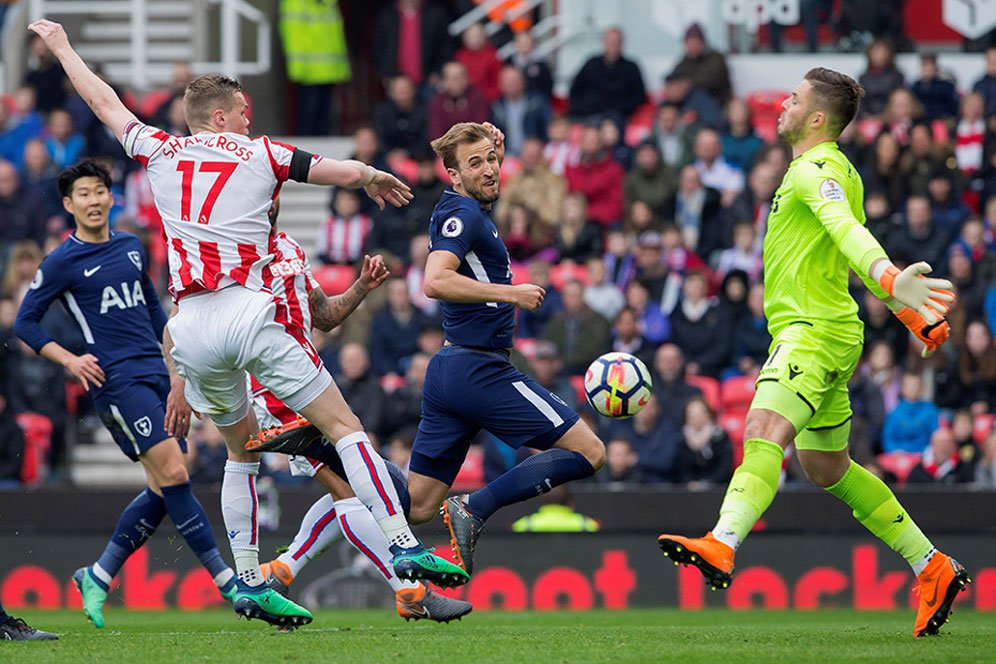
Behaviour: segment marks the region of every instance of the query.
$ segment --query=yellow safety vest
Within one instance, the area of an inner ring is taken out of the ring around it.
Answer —
[[[571,508],[564,505],[550,504],[542,506],[536,513],[522,517],[513,523],[513,531],[518,532],[595,532],[599,530],[599,523],[590,517],[574,512]]]
[[[338,83],[351,79],[351,71],[342,17],[337,0],[281,0],[280,11],[280,29],[287,66],[288,77],[293,82],[311,85]]]

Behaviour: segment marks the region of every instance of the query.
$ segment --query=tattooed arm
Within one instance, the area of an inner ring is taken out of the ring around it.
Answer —
[[[369,292],[382,285],[390,274],[380,256],[364,256],[363,266],[359,277],[346,292],[334,297],[327,297],[320,287],[309,291],[309,306],[311,311],[313,327],[327,333],[340,324],[352,313]]]

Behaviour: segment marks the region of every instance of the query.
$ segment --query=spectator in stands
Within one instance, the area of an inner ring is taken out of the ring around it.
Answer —
[[[684,423],[677,435],[678,459],[678,476],[677,481],[689,484],[688,489],[697,490],[724,485],[731,479],[733,471],[733,445],[728,435],[716,422],[716,416],[706,401],[700,397],[695,397],[686,402]]]
[[[626,175],[624,181],[624,201],[628,210],[635,200],[645,202],[655,214],[662,214],[669,199],[676,193],[677,168],[664,165],[658,145],[652,141],[645,141],[636,148],[634,166]]]
[[[363,345],[348,342],[341,349],[339,359],[340,373],[335,380],[344,398],[369,433],[381,431],[386,400],[385,395],[377,376],[370,371],[370,355]],[[372,353],[377,353],[378,349],[371,344]]]
[[[861,300],[862,304],[861,318],[864,323],[864,345],[867,357],[876,342],[886,343],[891,350],[893,358],[904,358],[909,348],[909,334],[905,327],[892,313],[886,304],[871,292],[866,290]]]
[[[905,173],[910,193],[927,194],[927,183],[933,173],[943,170],[950,170],[947,164],[951,154],[947,146],[940,146],[935,143],[930,125],[923,121],[918,121],[911,126],[909,132],[909,144],[907,149],[900,159],[899,168],[900,172]]]
[[[470,86],[482,94],[489,103],[495,102],[499,97],[499,74],[502,67],[502,63],[493,44],[489,40],[483,25],[479,23],[473,23],[465,29],[461,36],[462,45],[457,49],[453,59],[466,67],[468,79]]]
[[[426,151],[416,155],[417,169],[415,182],[411,183],[414,199],[401,209],[386,205],[383,211],[375,207],[372,212],[373,224],[367,245],[373,250],[384,249],[396,256],[407,265],[413,261],[411,250],[413,239],[426,232],[432,211],[445,189],[445,185],[439,180],[435,168],[435,156]]]
[[[970,464],[963,464],[959,456],[958,449],[953,433],[950,429],[942,428],[934,431],[930,436],[929,445],[924,451],[921,461],[910,473],[906,481],[912,484],[924,483],[945,484],[953,484],[971,482],[974,476],[974,470]]]
[[[701,396],[701,389],[686,382],[685,358],[681,348],[676,343],[664,343],[656,351],[652,365],[654,391],[664,411],[664,416],[676,426],[680,426],[684,420],[686,403],[692,398]]]
[[[695,86],[706,91],[722,106],[730,100],[732,88],[724,55],[708,47],[701,24],[694,23],[687,28],[684,37],[684,55],[672,72],[686,74]]]
[[[927,182],[928,194],[931,204],[932,217],[937,227],[943,234],[945,238],[945,245],[957,238],[965,221],[971,213],[967,205],[963,202],[956,189],[953,175],[946,167],[940,167],[930,174]]]
[[[579,193],[573,193],[566,196],[563,201],[560,220],[556,225],[555,249],[561,260],[570,260],[576,263],[583,263],[592,258],[596,258],[601,255],[602,246],[601,237],[598,226],[588,219],[587,204],[585,197]]]
[[[694,165],[699,174],[703,185],[720,191],[723,206],[728,206],[744,188],[745,180],[743,171],[728,162],[723,153],[721,138],[716,130],[706,128],[699,131],[696,136],[693,151],[695,159]]]
[[[17,422],[14,413],[7,406],[7,401],[0,391],[0,488],[10,488],[18,486],[21,482],[21,471],[23,463],[25,442],[24,434]]]
[[[406,75],[417,85],[429,90],[436,85],[443,66],[449,59],[453,51],[453,44],[448,32],[449,18],[444,8],[431,0],[399,0],[386,4],[377,16],[372,42],[375,46],[372,50],[376,70],[382,80],[386,81],[400,74]],[[431,135],[437,137],[442,133]]]
[[[623,36],[621,29],[613,27],[605,31],[602,38],[603,52],[590,58],[575,76],[570,87],[570,110],[573,117],[581,119],[610,114],[621,124],[640,106],[647,100],[642,73],[638,64],[622,56]]]
[[[721,251],[716,265],[717,275],[722,278],[734,270],[741,270],[747,274],[752,284],[761,279],[763,264],[760,247],[757,241],[757,231],[752,221],[743,221],[735,224],[733,232],[733,247]]]
[[[45,218],[57,215],[61,216],[64,212],[62,205],[62,197],[58,190],[57,179],[59,171],[52,162],[44,142],[40,137],[29,141],[25,147],[22,174],[22,185],[25,191],[42,202],[45,206]]]
[[[648,203],[640,200],[634,200],[628,206],[626,215],[622,229],[628,236],[637,238],[645,232],[649,231],[659,233],[663,227],[663,223]]]
[[[689,373],[717,378],[721,370],[729,365],[731,352],[729,331],[732,321],[726,320],[715,301],[708,297],[708,285],[705,275],[697,270],[687,274],[682,285],[682,298],[670,317],[670,323],[673,341],[685,352],[688,363]]]
[[[603,147],[613,159],[623,167],[624,171],[630,170],[633,162],[633,149],[622,140],[622,131],[620,127],[616,122],[609,118],[603,118],[599,123],[599,134]]]
[[[992,45],[985,50],[985,72],[983,76],[973,84],[972,91],[981,95],[985,101],[985,115],[991,117],[996,114],[996,45]]]
[[[431,100],[428,111],[428,132],[430,140],[440,137],[453,125],[462,122],[487,122],[491,115],[489,102],[481,93],[469,85],[467,70],[462,63],[452,61],[443,65],[442,88]]]
[[[975,424],[973,414],[967,408],[960,408],[953,414],[950,428],[953,435],[960,459],[963,464],[971,466],[969,476],[974,475],[974,470],[978,449],[974,439],[975,431]]]
[[[894,260],[910,264],[918,260],[922,260],[933,266],[941,267],[946,252],[949,237],[935,225],[929,199],[925,196],[913,195],[907,200],[905,222],[891,239],[890,255]]]
[[[41,38],[35,35],[30,36],[28,46],[30,55],[28,69],[25,78],[25,83],[34,88],[37,94],[37,110],[44,114],[63,108],[66,99],[67,77],[61,65],[49,50]]]
[[[501,68],[498,83],[500,94],[491,106],[492,122],[505,133],[506,154],[517,156],[521,154],[526,139],[535,137],[545,142],[547,126],[550,118],[550,104],[538,94],[528,92],[525,79],[521,71],[509,65]]]
[[[690,164],[681,169],[679,177],[678,190],[664,208],[664,217],[674,220],[681,232],[685,245],[701,255],[707,256],[720,247],[722,234],[722,211],[721,194],[715,189],[704,185],[697,168]]]
[[[602,145],[598,126],[585,126],[581,136],[579,163],[567,165],[565,172],[569,192],[583,193],[588,201],[588,215],[604,229],[621,223],[623,215],[623,182],[625,175],[623,168],[610,157]]]
[[[570,407],[576,409],[578,405],[578,393],[564,373],[583,373],[587,365],[578,372],[573,372],[568,366],[566,368],[557,344],[554,340],[542,339],[537,342],[533,355],[528,360],[529,375],[544,389],[554,394]],[[605,345],[597,352],[601,353],[605,349]]]
[[[643,335],[640,330],[639,322],[636,312],[628,306],[624,306],[615,317],[612,331],[613,335],[612,350],[631,354],[642,360],[646,365],[651,366],[654,352],[654,347]]]
[[[426,107],[419,97],[415,83],[407,75],[401,74],[391,78],[387,87],[387,98],[376,107],[374,114],[374,127],[386,153],[404,156],[412,156],[425,151],[429,141],[427,130],[428,115]]]
[[[557,225],[567,188],[567,183],[564,177],[553,172],[543,155],[544,147],[542,140],[537,137],[530,137],[525,139],[520,157],[521,170],[510,177],[502,186],[502,194],[495,212],[495,221],[500,224],[507,223],[509,208],[515,204],[522,204],[533,210],[545,226],[553,228]]]
[[[664,417],[660,401],[662,397],[655,390],[645,407],[632,418],[614,421],[610,426],[609,439],[622,438],[630,442],[639,459],[638,463],[645,482],[674,482],[678,476],[678,452],[676,432],[678,427],[670,420]]]
[[[539,336],[546,325],[553,316],[563,308],[562,298],[558,289],[552,284],[550,275],[551,267],[550,263],[544,260],[535,260],[529,264],[529,283],[537,285],[544,289],[546,293],[544,300],[538,309],[533,311],[520,310],[518,318],[518,333],[521,338],[535,338]]]
[[[85,146],[85,140],[83,136],[75,131],[71,117],[66,110],[57,109],[50,112],[46,126],[46,145],[53,162],[59,171],[77,162]]]
[[[940,119],[945,120],[958,116],[959,107],[959,96],[955,85],[941,76],[937,61],[936,53],[922,53],[920,60],[920,77],[912,86],[912,92],[923,107],[926,118],[930,120]]]
[[[502,232],[508,254],[512,262],[525,263],[535,258],[550,261],[556,259],[556,251],[551,248],[553,231],[539,221],[537,216],[533,210],[523,204],[514,204],[508,207],[507,223],[498,229]]]
[[[37,111],[35,106],[36,94],[33,88],[23,86],[13,94],[14,108],[11,113],[5,103],[0,103],[0,160],[10,161],[20,168],[22,162],[25,146],[29,140],[42,136],[44,129],[44,124],[41,114]]]
[[[722,135],[722,152],[731,165],[746,172],[753,166],[754,160],[758,152],[764,146],[764,141],[758,136],[754,130],[750,108],[746,101],[740,98],[733,98],[728,103],[726,109],[726,121],[727,129]]]
[[[685,165],[691,158],[694,133],[688,125],[682,120],[682,110],[679,103],[665,101],[657,111],[652,139],[658,146],[664,166],[675,168],[679,168]]]
[[[883,452],[889,453],[898,451],[920,453],[924,451],[930,442],[932,432],[937,429],[939,412],[935,404],[923,399],[923,378],[919,373],[905,372],[902,377],[899,402],[893,410],[886,415],[882,437]]]
[[[26,344],[19,342],[16,347],[21,352],[13,354],[13,379],[8,383],[6,392],[7,406],[13,413],[33,412],[49,418],[53,425],[52,448],[49,454],[53,467],[61,466],[65,459],[65,430],[67,417],[66,406],[65,374],[62,367],[34,353]],[[61,332],[46,326],[57,339],[61,338]]]
[[[409,468],[413,443],[417,432],[417,425],[397,430],[390,438],[386,446],[386,458],[407,474]]]
[[[709,127],[717,130],[723,127],[724,119],[721,105],[709,93],[695,85],[688,74],[680,71],[674,71],[666,77],[663,93],[664,104],[672,104],[680,107],[682,123],[687,126]]]
[[[544,328],[542,334],[543,338],[553,343],[559,350],[563,360],[564,370],[573,375],[582,375],[590,364],[610,346],[611,336],[609,322],[584,304],[584,285],[579,281],[568,281],[562,288],[563,309],[554,315]]]
[[[903,86],[892,91],[889,96],[882,117],[883,127],[893,134],[904,149],[909,143],[909,133],[914,123],[923,117],[923,109],[911,91]]]
[[[881,395],[885,412],[892,412],[898,404],[901,396],[902,370],[897,364],[892,346],[884,340],[877,340],[868,347],[862,371],[872,382]]]
[[[724,246],[731,246],[733,241],[733,228],[739,221],[751,220],[757,232],[757,241],[760,246],[762,242],[774,194],[780,182],[775,166],[767,162],[758,162],[751,170],[747,178],[747,185],[728,207],[722,211],[723,227],[720,243]]]
[[[657,302],[650,299],[650,290],[645,283],[637,279],[632,279],[627,285],[625,290],[626,306],[633,310],[637,318],[637,323],[640,334],[652,344],[657,345],[670,338],[671,334],[670,324],[667,317],[661,310]]]
[[[957,360],[957,383],[946,388],[954,391],[960,387],[958,403],[969,407],[973,413],[988,412],[996,412],[996,347],[991,333],[986,324],[979,319],[969,323],[966,329],[964,347]]]
[[[883,246],[891,246],[894,238],[900,229],[902,219],[901,214],[894,212],[888,197],[885,193],[879,190],[866,191],[865,200],[866,226],[869,230]],[[926,190],[926,184],[924,180],[924,194]]]
[[[425,267],[427,262],[429,250],[428,248],[429,238],[428,234],[422,234],[412,237],[410,244],[408,266],[404,276],[407,284],[409,299],[415,307],[431,318],[437,315],[439,308],[439,301],[426,297],[424,290]],[[426,325],[420,330],[418,343],[420,351],[432,355],[437,349],[428,350],[423,344],[423,336],[429,328],[435,329],[435,325]],[[441,341],[438,347],[442,347]]]
[[[14,165],[5,161],[0,161],[0,262],[6,254],[6,249],[15,242],[30,240],[40,247],[45,237],[45,204],[33,194],[21,187],[20,179]]]
[[[420,420],[423,389],[426,371],[431,357],[424,353],[416,352],[409,359],[404,376],[405,381],[403,385],[392,393],[384,406],[381,430],[379,434],[383,440],[389,440],[399,432],[417,427]]]
[[[981,487],[996,488],[996,430],[989,433],[982,446],[982,450],[975,467],[975,483]]]
[[[178,61],[173,64],[169,88],[163,93],[162,100],[153,111],[149,122],[171,133],[167,126],[174,123],[170,117],[172,107],[177,100],[182,100],[188,85],[194,78],[190,63],[186,61]],[[183,126],[187,127],[184,121]]]
[[[529,91],[539,94],[543,98],[549,101],[553,94],[553,78],[551,70],[547,61],[535,53],[535,41],[530,31],[517,32],[514,38],[515,52],[506,62],[520,70],[525,77]]]
[[[318,244],[319,259],[325,264],[342,264],[351,265],[362,259],[368,245],[367,241],[370,234],[373,222],[369,216],[361,212],[359,196],[354,189],[336,188],[333,194],[332,213],[323,223],[320,229]]]
[[[558,115],[552,117],[547,129],[548,140],[542,154],[549,164],[552,172],[559,176],[563,175],[568,165],[577,162],[580,152],[578,146],[570,139],[571,127],[570,121],[566,116]]]
[[[379,376],[392,373],[403,374],[402,361],[417,351],[417,339],[418,333],[427,321],[423,314],[411,305],[405,280],[399,277],[392,277],[386,285],[387,297],[387,305],[374,316],[369,345],[373,371]]]
[[[962,99],[961,113],[955,129],[954,144],[954,153],[958,168],[961,172],[969,176],[983,168],[987,127],[986,126],[985,103],[981,94],[977,93],[969,93]]]
[[[677,278],[692,270],[708,271],[708,267],[698,254],[687,246],[684,240],[684,235],[677,225],[673,223],[665,223],[660,233],[662,245],[664,262]],[[673,309],[673,304],[677,302],[678,292],[673,293],[674,301],[669,305],[665,306],[668,296],[667,288],[665,289],[664,300],[662,300],[662,308],[669,312]],[[703,246],[704,242],[700,237],[699,246]]]
[[[162,126],[167,133],[173,136],[189,136],[190,132],[183,114],[183,99],[180,97],[172,100],[169,105],[166,111],[165,120]]]
[[[882,114],[885,108],[888,98],[892,91],[904,85],[904,79],[895,62],[895,49],[890,41],[883,39],[875,39],[869,45],[866,51],[867,64],[866,70],[859,78],[859,83],[865,88],[865,96],[860,108],[864,115],[878,116]]]
[[[742,270],[737,269],[730,271],[721,278],[718,295],[719,300],[718,305],[722,315],[731,321],[731,332],[739,319],[748,313],[747,300],[750,282],[747,273]]]
[[[636,484],[644,482],[643,474],[639,465],[639,458],[633,447],[632,443],[626,438],[614,438],[609,440],[606,446],[606,463],[604,468],[594,476],[595,483],[604,484],[610,484],[619,483]]]
[[[599,256],[594,256],[587,259],[585,263],[588,285],[585,289],[584,298],[585,304],[608,321],[613,321],[625,305],[625,299],[621,291],[616,284],[608,280],[604,260]]]
[[[381,170],[390,170],[380,144],[376,131],[370,125],[361,125],[353,132],[353,150],[348,158],[361,161]],[[364,195],[361,199],[361,209],[364,213],[372,215],[379,207],[368,197]],[[331,197],[335,195],[334,189],[330,196],[330,207],[331,205]]]
[[[630,281],[634,278],[636,271],[636,261],[631,249],[631,239],[621,230],[610,230],[605,236],[605,251],[603,258],[606,269],[608,280],[624,291]]]
[[[186,460],[191,482],[202,485],[215,485],[220,486],[224,477],[224,469],[227,458],[227,449],[224,438],[210,418],[203,418],[192,422],[191,431],[188,441],[188,452]]]
[[[763,302],[764,285],[756,282],[748,291],[747,300],[747,309],[735,322],[733,333],[733,364],[742,375],[756,375],[767,358],[771,343],[771,337],[768,331]]]
[[[645,231],[638,237],[637,246],[634,252],[636,263],[635,277],[648,289],[650,300],[656,303],[661,303],[670,274],[668,266],[663,257],[663,244],[660,233],[653,231]]]

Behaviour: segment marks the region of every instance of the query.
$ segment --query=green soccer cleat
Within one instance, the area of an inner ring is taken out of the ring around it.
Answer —
[[[85,614],[95,627],[99,629],[105,627],[105,622],[103,614],[103,609],[108,593],[98,583],[93,576],[91,568],[85,567],[77,570],[72,577],[75,585],[81,595]]]
[[[391,563],[398,578],[405,580],[424,580],[444,588],[456,587],[469,582],[469,575],[459,566],[432,554],[433,549],[427,549],[420,544],[413,547],[405,548],[395,545],[390,546],[390,550],[393,555]]]
[[[239,580],[235,599],[233,607],[237,615],[251,619],[258,619],[278,627],[293,629],[311,623],[313,619],[312,614],[306,609],[291,601],[265,585],[250,587]]]
[[[219,592],[224,599],[228,602],[234,604],[235,601],[238,595],[238,586],[236,582],[226,591],[219,588]]]

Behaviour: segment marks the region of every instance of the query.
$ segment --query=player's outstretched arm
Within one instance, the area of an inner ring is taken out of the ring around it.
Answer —
[[[363,188],[382,210],[385,206],[385,202],[401,208],[414,198],[409,186],[391,174],[355,160],[338,160],[324,158],[309,167],[307,182],[311,184],[342,187],[352,189]]]
[[[129,111],[110,86],[94,73],[73,49],[62,25],[58,23],[43,19],[28,25],[30,30],[39,35],[48,48],[59,61],[76,90],[102,122],[118,137],[122,135],[127,124],[137,119],[133,113]]]
[[[360,275],[347,291],[337,296],[328,297],[320,287],[309,291],[309,305],[312,317],[312,326],[326,333],[338,326],[350,315],[369,293],[384,283],[390,274],[381,257],[365,255]]]
[[[457,273],[461,261],[457,255],[444,249],[430,252],[426,265],[423,289],[427,297],[451,302],[468,303],[486,303],[493,302],[509,303],[526,310],[535,311],[542,303],[545,296],[545,290],[539,286],[531,284],[509,285],[488,283],[469,278]]]

